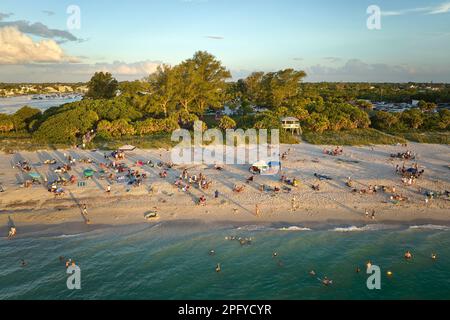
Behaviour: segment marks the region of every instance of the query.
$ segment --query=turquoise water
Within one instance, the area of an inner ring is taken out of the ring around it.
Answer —
[[[421,228],[376,226],[360,228],[336,229],[332,227],[321,227],[310,231],[306,230],[283,231],[276,227],[245,226],[238,228],[231,225],[209,225],[193,222],[178,222],[93,230],[73,235],[63,235],[45,236],[38,233],[11,241],[0,240],[0,299],[450,299],[450,229],[445,227],[427,226]],[[65,266],[58,260],[60,256],[75,259],[81,270],[81,291],[69,291],[66,286]],[[366,286],[367,274],[354,272],[357,266],[364,270],[364,265],[369,260],[382,268],[382,291],[369,291]],[[251,245],[241,246],[239,242],[224,240],[228,236],[253,237]],[[332,287],[324,287],[316,278],[326,276],[335,281]],[[408,263],[402,256],[407,249],[414,253],[414,260]],[[430,257],[432,252],[437,252],[440,258],[435,262]],[[218,262],[222,265],[222,273],[215,273],[215,267]],[[25,259],[29,264],[25,267],[21,267],[19,259]],[[311,277],[308,272],[314,268],[318,277]],[[385,276],[388,269],[394,273],[392,278]],[[216,251],[215,257],[208,254],[211,248]],[[273,252],[278,252],[278,258],[271,257]]]
[[[44,111],[51,107],[54,107],[73,102],[79,101],[83,98],[80,96],[71,97],[65,96],[61,97],[45,98],[41,100],[33,100],[31,95],[27,95],[25,96],[21,96],[4,98],[0,98],[0,113],[12,114],[24,106],[28,106],[39,109],[42,111]]]

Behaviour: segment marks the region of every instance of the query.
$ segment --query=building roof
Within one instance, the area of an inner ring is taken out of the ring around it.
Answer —
[[[281,118],[281,121],[285,122],[288,121],[292,122],[293,121],[297,122],[300,121],[300,120],[294,117],[283,117],[285,118]]]

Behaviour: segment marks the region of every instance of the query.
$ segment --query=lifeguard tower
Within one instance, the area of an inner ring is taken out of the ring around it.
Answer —
[[[300,124],[300,120],[294,117],[284,117],[286,118],[281,118],[282,128],[285,130],[290,131],[294,136],[294,134],[301,135],[302,133],[301,125]]]

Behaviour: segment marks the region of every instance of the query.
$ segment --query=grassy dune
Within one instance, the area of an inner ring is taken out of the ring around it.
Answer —
[[[334,132],[331,131],[322,133],[305,132],[302,139],[306,142],[317,145],[348,145],[352,146],[365,145],[375,145],[373,144],[385,145],[401,143],[407,142],[404,138],[393,136],[374,129],[355,129],[357,130]]]

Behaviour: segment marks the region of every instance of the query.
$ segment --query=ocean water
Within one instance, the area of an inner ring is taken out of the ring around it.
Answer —
[[[48,230],[29,234],[11,241],[0,239],[0,299],[259,299],[444,299],[450,299],[450,227],[429,225],[412,227],[374,225],[362,227],[342,226],[336,227],[324,226],[308,229],[301,226],[236,226],[224,224],[216,225],[182,221],[155,224],[117,227],[104,227],[75,234],[62,234]],[[69,291],[66,286],[66,269],[59,256],[75,259],[81,270],[81,290]],[[354,272],[358,266],[365,271],[365,263],[369,260],[382,268],[382,288],[378,291],[368,291],[366,284],[368,274]],[[238,241],[225,240],[228,236],[252,237],[252,244],[242,246]],[[324,287],[318,279],[327,276],[334,281],[332,286]],[[411,250],[415,258],[409,262],[402,258],[405,250]],[[438,253],[438,261],[431,260],[431,252]],[[20,265],[21,258],[29,262],[25,268]],[[219,262],[222,268],[220,274],[214,271]],[[316,270],[317,277],[309,276],[309,270]],[[387,270],[393,272],[392,278],[386,275]],[[209,255],[211,248],[217,253],[213,256]],[[273,252],[277,252],[279,257],[273,258]]]
[[[36,108],[42,111],[44,111],[51,107],[54,107],[73,102],[79,101],[83,98],[80,96],[72,97],[62,97],[45,99],[39,100],[35,100],[31,99],[32,95],[28,95],[24,96],[21,96],[4,98],[0,98],[0,113],[12,114],[24,106],[28,106]]]

